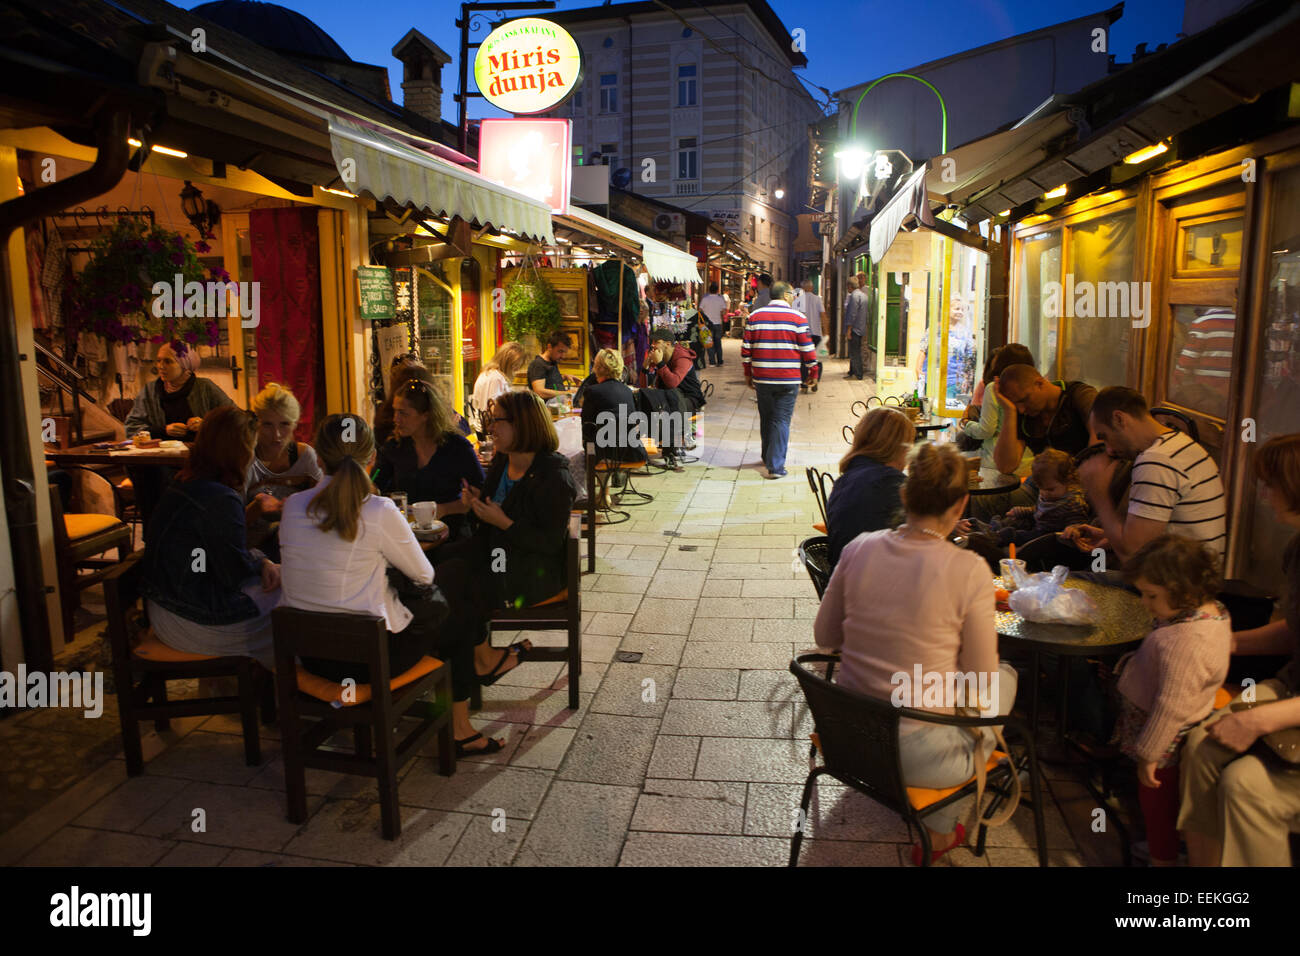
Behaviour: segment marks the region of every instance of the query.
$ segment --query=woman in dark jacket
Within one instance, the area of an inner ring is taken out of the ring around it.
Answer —
[[[897,409],[882,406],[869,410],[858,422],[854,430],[852,446],[840,463],[840,477],[836,480],[827,504],[827,517],[830,567],[834,568],[845,545],[861,534],[895,527],[903,517],[900,490],[904,480],[903,469],[915,439],[915,427],[907,416]]]
[[[256,438],[254,419],[244,411],[228,404],[206,414],[186,466],[158,503],[147,534],[143,566],[143,588],[148,599],[148,615],[157,638],[174,649],[199,654],[252,656],[269,668],[274,665],[270,612],[279,600],[279,567],[259,552],[246,549],[245,509],[241,492]]]
[[[620,380],[624,369],[622,357],[612,349],[601,349],[593,360],[593,382],[585,389],[582,407],[583,442],[595,444],[597,461],[646,461],[647,455],[637,434],[635,396],[631,389]]]

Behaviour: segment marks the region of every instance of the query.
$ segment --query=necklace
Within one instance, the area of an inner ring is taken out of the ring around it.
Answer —
[[[908,530],[917,531],[943,541],[947,540],[946,536],[943,535],[938,532],[931,529],[918,527],[914,528],[909,525],[902,526]]]

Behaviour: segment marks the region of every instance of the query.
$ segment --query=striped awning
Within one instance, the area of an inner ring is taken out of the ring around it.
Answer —
[[[380,201],[391,199],[399,204],[449,218],[455,216],[467,221],[546,243],[554,243],[550,209],[545,203],[486,180],[476,173],[416,149],[375,130],[336,116],[329,116],[329,128],[333,157],[346,190],[358,194],[367,193]]]
[[[565,214],[559,217],[562,221],[567,220],[580,230],[587,226],[598,234],[603,233],[617,238],[621,245],[640,253],[647,272],[652,279],[660,281],[700,283],[699,262],[694,255],[603,217],[571,204]]]

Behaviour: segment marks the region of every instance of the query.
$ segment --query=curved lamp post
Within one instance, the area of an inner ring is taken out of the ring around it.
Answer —
[[[870,91],[883,81],[894,78],[904,78],[914,80],[924,85],[934,93],[939,102],[941,110],[942,125],[941,130],[941,154],[946,153],[947,129],[947,115],[946,104],[942,96],[934,85],[928,81],[916,75],[905,73],[892,73],[881,77],[867,85],[856,100],[851,116],[850,141],[854,141],[856,137],[856,126],[858,111],[863,100]]]

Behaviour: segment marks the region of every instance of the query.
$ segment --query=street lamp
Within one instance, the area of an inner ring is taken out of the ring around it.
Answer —
[[[785,192],[780,183],[780,177],[774,174],[766,177],[764,184],[765,191],[771,192],[774,197],[779,200],[784,198]],[[775,181],[776,184],[774,189],[769,186]]]
[[[941,110],[941,154],[947,152],[947,113],[945,101],[935,86],[928,81],[916,75],[905,73],[891,73],[878,79],[867,85],[857,99],[851,116],[850,135],[850,141],[856,137],[857,114],[862,101],[873,88],[883,81],[894,78],[904,78],[914,80],[922,84],[932,91],[938,99]]]
[[[841,177],[852,181],[860,179],[871,154],[863,147],[852,142],[851,144],[837,150],[834,155],[838,163]]]

